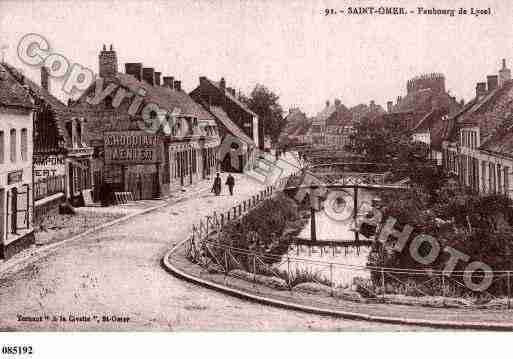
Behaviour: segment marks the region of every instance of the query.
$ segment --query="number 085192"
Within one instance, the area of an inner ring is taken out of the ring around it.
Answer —
[[[33,352],[32,346],[15,346],[3,345],[2,348],[1,353],[4,355],[31,355]]]

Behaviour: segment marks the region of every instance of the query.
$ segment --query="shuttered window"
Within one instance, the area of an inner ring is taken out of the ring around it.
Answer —
[[[26,128],[23,128],[21,131],[21,160],[23,161],[27,161],[28,157],[28,132]]]
[[[11,129],[10,132],[10,161],[14,163],[15,161],[16,163],[16,131],[15,129]]]

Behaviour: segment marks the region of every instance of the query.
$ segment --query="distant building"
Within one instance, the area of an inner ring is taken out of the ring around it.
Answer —
[[[325,144],[331,146],[342,149],[346,146],[350,145],[352,135],[354,131],[353,120],[353,115],[339,100],[335,100],[335,110],[326,120]]]
[[[32,149],[33,121],[33,113],[34,105],[27,86],[19,83],[4,64],[0,64],[0,258],[6,259],[34,243],[34,237],[32,221],[33,205]]]
[[[382,117],[383,121],[387,122],[387,126],[410,134],[431,111],[445,115],[452,111],[455,107],[459,106],[455,98],[445,91],[445,78],[443,74],[437,73],[429,73],[420,75],[406,82],[407,93],[405,97],[398,96],[395,106],[390,100],[387,104],[387,112]]]
[[[307,134],[312,122],[311,120],[307,118],[306,114],[298,108],[291,108],[287,114],[284,119],[285,125],[281,132],[278,140],[281,145],[296,145],[309,144],[310,140]]]
[[[326,101],[326,106],[314,118],[308,134],[313,145],[322,146],[333,146],[342,147],[349,144],[351,135],[354,129],[353,124],[353,114],[342,104],[340,100],[336,99],[332,105],[330,101]]]

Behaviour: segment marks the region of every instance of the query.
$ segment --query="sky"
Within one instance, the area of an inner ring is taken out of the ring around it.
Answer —
[[[327,100],[338,98],[347,106],[375,101],[385,107],[386,102],[406,93],[406,80],[422,73],[440,72],[445,74],[447,88],[452,95],[467,101],[474,95],[476,82],[485,81],[487,75],[497,73],[503,57],[513,69],[513,2],[507,0],[463,1],[370,1],[366,0],[310,1],[242,1],[238,0],[200,1],[107,1],[8,1],[0,0],[0,47],[4,47],[6,61],[22,69],[26,75],[39,82],[39,68],[24,64],[17,57],[16,47],[22,36],[28,33],[37,33],[47,39],[53,52],[64,55],[68,60],[98,72],[98,54],[103,44],[113,44],[118,56],[119,69],[124,71],[124,62],[138,62],[181,80],[183,89],[190,91],[198,85],[200,76],[206,76],[214,80],[224,77],[228,85],[248,94],[257,83],[265,85],[280,96],[280,102],[284,110],[297,105],[311,116],[320,111]],[[359,6],[403,6],[416,13],[399,16],[348,15],[347,8]],[[418,6],[440,9],[491,8],[492,14],[479,16],[416,15]],[[64,101],[68,96],[60,91],[62,83],[54,79],[51,90]],[[345,9],[346,13],[326,16],[324,12],[326,8]]]

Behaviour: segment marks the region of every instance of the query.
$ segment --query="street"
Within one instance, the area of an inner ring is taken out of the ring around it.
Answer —
[[[7,273],[0,277],[0,330],[46,330],[65,331],[88,330],[156,330],[160,331],[177,330],[410,330],[415,328],[324,317],[266,306],[241,300],[179,280],[162,269],[160,262],[166,250],[187,236],[193,223],[203,216],[217,210],[224,210],[264,188],[251,178],[238,175],[236,179],[235,195],[231,198],[224,187],[222,196],[216,197],[208,191],[199,196],[182,201],[104,229],[86,238],[64,244],[55,251],[40,258],[14,273]],[[43,321],[28,321],[38,317],[43,317]],[[104,316],[110,321],[101,321]]]

